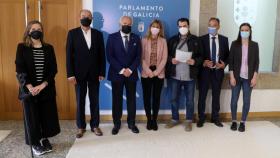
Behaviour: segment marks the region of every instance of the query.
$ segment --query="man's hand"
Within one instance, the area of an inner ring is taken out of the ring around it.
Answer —
[[[130,69],[126,68],[123,73],[124,76],[126,77],[130,77],[130,76],[132,73]]]
[[[225,63],[221,60],[219,61],[222,63],[217,62],[219,63],[216,63],[216,69],[224,69],[225,67]]]
[[[213,62],[209,60],[204,60],[203,65],[205,67],[212,68],[213,66]]]
[[[193,59],[189,59],[189,61],[188,59],[186,63],[189,65],[194,65],[195,64],[195,60]]]
[[[73,84],[74,85],[78,84],[77,83],[76,79],[73,75],[73,77],[69,77],[68,79],[69,83]]]
[[[104,80],[104,76],[99,76],[99,81],[100,81]]]
[[[180,62],[174,58],[172,58],[172,64],[176,65],[177,64]]]

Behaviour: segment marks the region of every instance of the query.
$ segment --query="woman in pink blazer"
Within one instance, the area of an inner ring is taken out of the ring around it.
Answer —
[[[158,130],[157,119],[158,113],[160,105],[160,97],[163,84],[165,75],[165,66],[167,59],[168,55],[167,44],[166,40],[164,37],[164,29],[162,23],[158,20],[154,20],[150,25],[145,38],[142,39],[142,70],[141,77],[143,93],[144,106],[147,118],[147,124],[146,128],[149,130]]]

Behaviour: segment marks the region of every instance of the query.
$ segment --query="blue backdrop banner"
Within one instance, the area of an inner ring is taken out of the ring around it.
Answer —
[[[147,30],[149,25],[154,19],[158,19],[162,21],[164,25],[165,30],[165,34],[167,38],[178,33],[178,29],[176,23],[178,18],[185,17],[189,18],[189,8],[190,4],[189,0],[123,0],[93,0],[93,27],[103,32],[104,40],[106,45],[108,34],[116,32],[120,29],[119,21],[120,17],[124,15],[133,17],[133,24],[132,31],[142,37],[145,36]],[[111,85],[109,81],[106,80],[101,82],[100,87],[100,110],[111,110],[112,106],[112,102]],[[161,109],[170,109],[170,87],[168,81],[166,81],[162,92]],[[137,88],[137,109],[140,110],[144,109],[143,106],[143,101],[142,90],[140,81],[138,81]],[[124,108],[126,100],[125,93],[124,93]],[[107,70],[109,66],[107,63]],[[140,77],[140,71],[139,74]]]

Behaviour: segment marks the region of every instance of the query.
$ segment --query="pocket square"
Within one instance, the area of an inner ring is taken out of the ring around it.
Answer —
[[[136,46],[138,44],[134,43],[133,46]]]

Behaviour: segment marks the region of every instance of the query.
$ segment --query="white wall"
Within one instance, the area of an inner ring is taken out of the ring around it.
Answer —
[[[250,112],[261,112],[280,111],[280,90],[261,89],[255,89],[252,93],[251,108]],[[190,14],[191,30],[193,33],[198,35],[199,17],[200,1],[198,0],[191,0],[191,5]],[[230,112],[230,108],[231,90],[222,90],[221,97],[221,112]],[[83,8],[87,9],[92,10],[92,0],[83,0]],[[242,92],[240,95],[238,111],[242,111]],[[225,15],[230,14],[228,10],[224,10],[222,13],[221,10],[218,10],[218,15],[225,14]],[[231,37],[235,37],[236,35],[236,30],[227,30],[227,33],[232,32],[233,32]],[[195,111],[197,111],[197,104],[198,92],[196,92],[195,97],[195,103],[196,101],[195,107]],[[170,110],[162,110],[161,109],[160,114],[170,114]],[[104,110],[106,111],[101,111],[101,114],[111,114],[111,110]],[[137,111],[137,114],[145,114],[143,109],[139,111]],[[88,97],[87,99],[87,104],[86,113],[89,114],[88,101]],[[211,108],[209,104],[208,105],[206,109],[207,112],[211,111]],[[207,103],[211,103],[211,97],[207,97]],[[218,0],[218,5],[221,5],[221,2],[225,2],[225,0]],[[226,24],[222,22],[222,27],[225,27]],[[209,91],[208,96],[211,96],[211,91]],[[184,110],[181,110],[180,113],[184,113]],[[220,30],[225,33],[226,30]],[[227,0],[227,2],[229,1],[233,1],[231,0]],[[222,21],[227,19],[221,19]],[[230,7],[229,4],[228,7]]]
[[[274,50],[274,44],[276,25],[277,0],[253,0],[239,1],[238,5],[236,0],[218,0],[217,3],[218,4],[217,9],[217,16],[221,21],[221,26],[220,33],[221,33],[229,37],[230,43],[237,38],[240,23],[236,23],[235,17],[237,16],[241,19],[245,18],[248,23],[249,21],[252,26],[253,36],[253,40],[259,42],[260,56],[260,71],[265,72],[272,72],[272,61]],[[243,8],[246,8],[247,11],[242,12]],[[240,14],[235,11],[238,10]],[[247,19],[246,17],[252,17]]]

